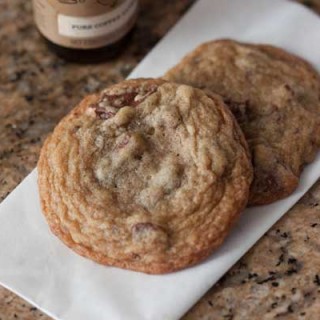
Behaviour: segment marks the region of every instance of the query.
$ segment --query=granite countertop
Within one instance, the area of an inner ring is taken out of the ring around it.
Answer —
[[[194,0],[183,0],[165,1],[141,0],[141,12],[134,35],[124,52],[114,60],[98,65],[79,65],[67,63],[59,59],[49,52],[40,38],[33,24],[31,9],[31,1],[19,0],[0,0],[0,181],[0,202],[35,167],[41,146],[45,138],[59,120],[64,115],[84,96],[125,78],[154,45],[192,4]],[[285,215],[185,316],[184,320],[247,319],[293,319],[320,320],[320,180],[296,206]],[[12,293],[0,287],[0,320],[23,319],[27,320],[50,319],[34,307]],[[320,14],[320,0],[300,1]]]

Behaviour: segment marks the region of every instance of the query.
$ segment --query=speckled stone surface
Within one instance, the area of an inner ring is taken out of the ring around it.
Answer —
[[[83,96],[125,78],[128,74],[187,9],[192,4],[193,0],[160,1],[142,0],[140,15],[135,33],[126,50],[114,60],[100,65],[77,65],[63,62],[48,51],[34,28],[31,12],[31,1],[19,0],[0,0],[0,200],[4,199],[8,194],[35,166],[43,140],[63,115],[67,113]],[[189,312],[184,318],[185,320],[246,319],[320,319],[320,182],[318,182],[309,193],[247,253]],[[26,320],[51,319],[35,308],[12,293],[0,287],[0,320],[22,319]],[[301,2],[320,13],[320,0],[309,0]]]

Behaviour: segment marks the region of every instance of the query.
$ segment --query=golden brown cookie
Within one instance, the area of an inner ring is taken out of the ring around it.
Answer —
[[[60,122],[43,146],[38,165],[40,195],[43,212],[54,234],[77,253],[103,264],[149,273],[162,273],[174,271],[196,263],[204,259],[221,244],[247,202],[252,175],[252,168],[246,143],[242,133],[232,115],[219,97],[188,86],[169,83],[162,80],[139,79],[125,81],[84,99],[75,109]]]
[[[319,76],[307,62],[278,48],[267,45],[254,45],[241,43],[230,40],[218,40],[201,45],[188,55],[177,65],[167,72],[164,78],[171,81],[190,85],[221,94],[237,119],[247,139],[252,155],[254,170],[254,179],[250,194],[249,204],[253,205],[270,203],[290,195],[297,187],[301,171],[305,165],[313,160],[320,145],[320,83]]]

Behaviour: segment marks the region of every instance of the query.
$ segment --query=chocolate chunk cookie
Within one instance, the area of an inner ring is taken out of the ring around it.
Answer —
[[[164,78],[176,82],[190,85],[215,92],[223,96],[224,100],[238,120],[248,142],[252,155],[254,170],[254,180],[250,194],[249,204],[253,205],[270,203],[290,195],[297,187],[300,174],[304,166],[313,160],[320,145],[320,83],[319,76],[311,66],[303,60],[280,49],[269,45],[251,45],[229,40],[218,40],[201,45],[183,59],[179,64],[168,71]]]
[[[245,139],[231,113],[220,98],[189,86],[170,83],[161,80],[139,79],[125,81],[84,99],[75,109],[60,122],[43,146],[38,165],[40,195],[43,212],[54,234],[77,253],[103,264],[149,273],[162,273],[174,271],[201,261],[223,242],[231,227],[247,203],[253,172]]]

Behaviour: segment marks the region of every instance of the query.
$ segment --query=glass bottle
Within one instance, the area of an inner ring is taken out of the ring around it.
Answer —
[[[105,60],[113,57],[120,52],[126,43],[129,37],[136,20],[138,5],[138,0],[33,0],[33,6],[36,25],[41,34],[47,43],[50,49],[63,58],[73,62],[80,62],[93,63]]]

